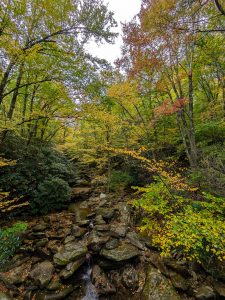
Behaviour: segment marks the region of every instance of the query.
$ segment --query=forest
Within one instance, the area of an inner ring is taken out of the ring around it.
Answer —
[[[225,4],[223,0],[142,0],[139,13],[123,25],[121,57],[113,64],[90,53],[88,46],[90,42],[98,44],[114,44],[118,36],[115,15],[102,0],[0,0],[0,300],[20,299],[29,300],[73,299],[78,300],[164,300],[225,299]]]

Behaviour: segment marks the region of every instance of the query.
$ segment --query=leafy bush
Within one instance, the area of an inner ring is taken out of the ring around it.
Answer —
[[[45,214],[52,210],[54,210],[62,208],[66,201],[68,201],[70,197],[71,191],[71,190],[67,182],[60,178],[54,177],[52,177],[41,182],[33,193],[31,200],[31,208],[33,213],[41,213]]]
[[[24,196],[27,201],[27,199],[31,202],[32,210],[33,212],[37,211],[38,206],[43,213],[51,210],[50,204],[53,210],[60,207],[63,202],[68,199],[69,189],[67,182],[72,185],[76,180],[76,171],[71,163],[64,155],[50,147],[39,147],[32,145],[23,149],[22,153],[19,149],[17,156],[14,152],[9,154],[16,160],[16,164],[4,166],[0,169],[0,190],[10,193],[10,198],[20,198]],[[56,191],[55,200],[53,201],[52,197],[54,197],[55,189],[62,189],[60,197],[58,190]],[[48,185],[49,192],[45,191]],[[50,196],[52,192],[53,196]]]
[[[140,199],[134,201],[134,206],[143,208],[146,213],[143,224],[140,228],[141,231],[151,235],[153,244],[162,249],[162,255],[168,256],[174,254],[179,254],[188,260],[196,260],[202,262],[211,259],[225,260],[225,199],[204,193],[201,200],[196,201],[177,193],[171,194],[168,183],[166,187],[157,177],[156,182],[144,188],[138,188],[139,192],[143,193]]]
[[[27,224],[22,222],[18,222],[13,225],[13,226],[0,231],[0,268],[1,270],[4,266],[19,248],[21,244],[21,240],[18,234],[18,233],[23,231],[27,229]]]

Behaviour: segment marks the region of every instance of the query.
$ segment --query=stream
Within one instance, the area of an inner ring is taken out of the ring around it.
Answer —
[[[90,263],[91,262],[89,262],[84,274],[82,278],[83,279],[85,283],[85,287],[86,293],[82,300],[98,300],[99,298],[94,286],[91,281],[91,277],[92,269]]]

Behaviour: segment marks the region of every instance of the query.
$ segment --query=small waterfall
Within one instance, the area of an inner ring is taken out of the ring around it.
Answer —
[[[86,290],[85,296],[81,299],[84,300],[98,300],[99,298],[94,286],[91,281],[91,275],[92,269],[89,260],[88,265],[82,278],[83,278],[84,282],[85,282]]]

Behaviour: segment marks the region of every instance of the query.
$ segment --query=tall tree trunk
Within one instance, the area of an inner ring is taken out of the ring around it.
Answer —
[[[189,130],[190,148],[190,164],[192,168],[198,167],[197,166],[197,151],[195,135],[194,115],[193,100],[193,78],[192,71],[190,71],[188,75],[189,93],[189,113],[188,111],[189,117]]]
[[[4,74],[0,83],[0,104],[1,106],[4,97],[4,93],[8,80],[10,73],[12,69],[15,64],[15,62],[17,61],[13,60],[8,64],[8,66],[5,72],[4,73]]]
[[[21,63],[19,70],[18,76],[17,77],[15,90],[14,90],[11,102],[10,107],[8,114],[8,118],[11,120],[13,116],[13,112],[14,112],[17,99],[18,93],[19,93],[19,89],[23,74],[24,63],[25,62]]]

